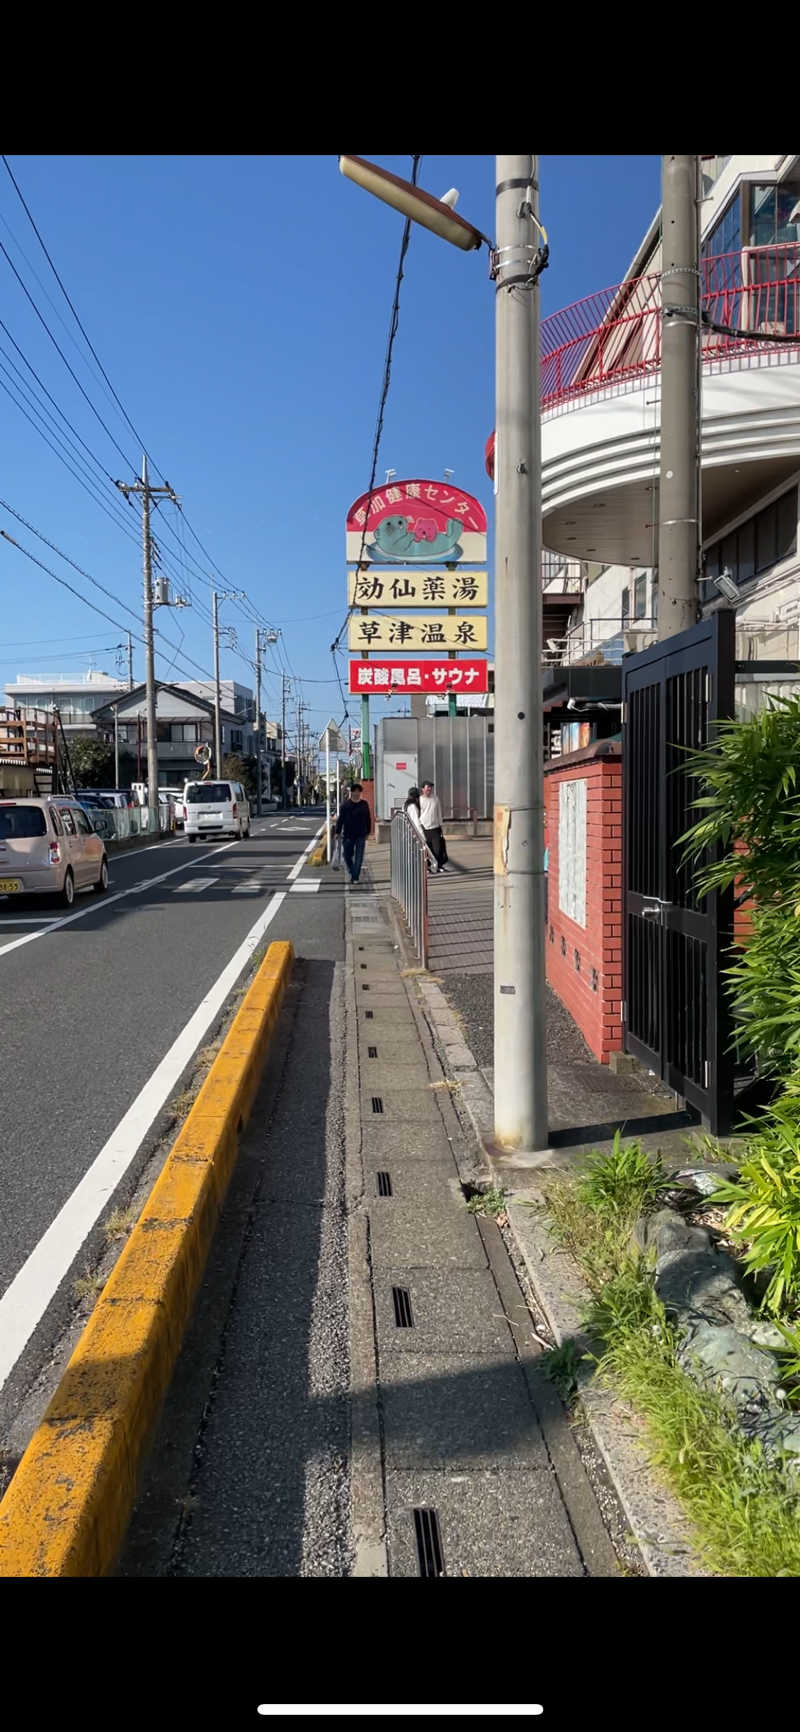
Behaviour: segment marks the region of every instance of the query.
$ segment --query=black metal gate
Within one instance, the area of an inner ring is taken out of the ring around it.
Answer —
[[[623,660],[623,1013],[625,1050],[636,1056],[697,1110],[713,1134],[726,1134],[733,1123],[734,1082],[730,1013],[722,975],[733,934],[733,891],[698,899],[692,888],[692,870],[682,863],[679,840],[694,820],[693,802],[700,790],[684,769],[686,751],[705,745],[714,722],[734,715],[735,675],[735,614],[723,609],[688,631]]]

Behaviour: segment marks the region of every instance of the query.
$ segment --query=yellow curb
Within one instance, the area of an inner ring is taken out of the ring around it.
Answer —
[[[238,1136],[250,1110],[293,959],[291,943],[272,943],[122,1252],[100,1296],[45,1413],[0,1504],[0,1577],[90,1577],[106,1575],[119,1553],[136,1494],[139,1468],[168,1385],[202,1274],[238,1148]]]

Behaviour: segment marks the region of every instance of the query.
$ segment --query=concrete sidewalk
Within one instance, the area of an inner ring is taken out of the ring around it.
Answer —
[[[458,1024],[457,1043],[468,1048],[483,1084],[483,1113],[477,1112],[481,1134],[491,1135],[491,1099],[493,1092],[493,891],[491,838],[457,838],[448,841],[451,871],[429,877],[429,974],[441,981],[442,992]],[[547,990],[547,1044],[550,1121],[555,1151],[608,1140],[617,1124],[628,1126],[629,1134],[654,1135],[662,1147],[666,1135],[682,1155],[690,1117],[676,1109],[675,1097],[639,1067],[617,1074],[594,1059],[567,1010],[549,986]],[[389,897],[389,846],[371,845],[366,856],[370,880],[376,892]]]
[[[491,934],[482,942],[482,963],[463,965],[481,895],[491,906],[492,879],[485,880],[487,843],[460,839],[450,849],[454,873],[431,881],[430,923],[439,958],[437,972],[414,970],[415,995],[453,1091],[450,1100],[484,1152],[493,1184],[503,1188],[509,1226],[549,1330],[558,1343],[570,1339],[588,1349],[583,1322],[589,1297],[571,1260],[552,1243],[543,1212],[542,1174],[579,1168],[590,1150],[609,1148],[616,1128],[677,1169],[689,1161],[697,1128],[662,1085],[640,1069],[617,1076],[593,1058],[567,1011],[549,988],[547,996],[547,1041],[550,1136],[548,1149],[510,1156],[494,1147],[493,1000]],[[582,1408],[650,1575],[686,1577],[705,1573],[694,1552],[688,1525],[676,1501],[646,1464],[643,1426],[609,1391],[588,1378],[582,1382]],[[383,902],[394,910],[394,925],[407,963],[413,960],[401,912],[391,903],[387,884]],[[479,882],[467,888],[470,868]]]
[[[449,1088],[416,1001],[417,971],[402,968],[385,896],[364,888],[348,896],[348,1053],[355,1047],[358,1087],[348,1122],[348,1181],[351,1227],[351,1368],[354,1392],[375,1391],[356,1418],[351,1474],[357,1573],[375,1575],[562,1576],[617,1575],[620,1569],[561,1402],[537,1365],[543,1349],[496,1221],[469,1214],[466,1197],[482,1170],[454,1109]],[[360,1242],[364,1259],[352,1254]]]

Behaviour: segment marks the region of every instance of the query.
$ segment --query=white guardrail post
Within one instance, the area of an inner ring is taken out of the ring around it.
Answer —
[[[392,896],[402,908],[413,940],[416,952],[423,967],[427,967],[429,945],[428,941],[427,852],[424,843],[403,811],[393,813],[390,830],[390,879]]]

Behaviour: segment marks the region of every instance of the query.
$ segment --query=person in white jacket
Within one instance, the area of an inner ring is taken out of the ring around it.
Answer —
[[[443,821],[440,802],[434,791],[434,784],[427,779],[422,785],[420,804],[420,815],[426,842],[434,857],[438,874],[443,872],[447,864],[447,852],[443,832]]]
[[[420,813],[420,791],[416,786],[412,786],[409,791],[404,804],[404,812],[426,848],[427,864],[429,872],[437,870],[437,862],[428,845]]]

